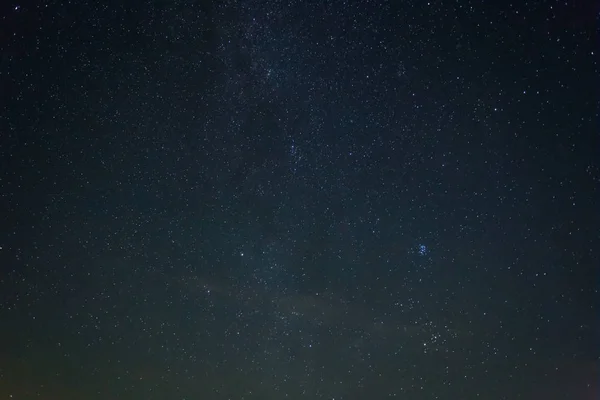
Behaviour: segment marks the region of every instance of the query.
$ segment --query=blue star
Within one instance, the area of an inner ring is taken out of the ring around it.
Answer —
[[[421,256],[425,256],[428,252],[427,246],[423,244],[420,244],[418,247],[418,254]]]

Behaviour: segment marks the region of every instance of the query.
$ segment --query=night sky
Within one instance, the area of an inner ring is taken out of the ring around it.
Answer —
[[[600,263],[600,151],[598,87],[597,11],[595,2],[516,1],[367,1],[263,0],[200,2],[127,0],[123,2],[62,1],[1,3],[0,25],[0,399],[271,400],[448,399],[591,399],[598,395],[600,318],[597,307]]]

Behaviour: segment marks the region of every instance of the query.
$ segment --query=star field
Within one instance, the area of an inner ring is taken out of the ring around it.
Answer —
[[[0,15],[0,399],[412,399],[590,399],[598,395],[598,272],[600,243],[598,102],[597,13],[591,5],[535,1],[516,4],[481,2],[441,2],[229,0],[221,2],[154,1],[113,4],[55,1],[6,4]]]

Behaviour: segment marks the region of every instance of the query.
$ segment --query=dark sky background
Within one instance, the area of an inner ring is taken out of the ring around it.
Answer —
[[[209,2],[127,1],[119,2],[63,1],[2,3],[0,23],[0,399],[237,399],[452,399],[592,399],[599,394],[598,298],[600,253],[597,11],[593,2],[387,1],[260,0]]]

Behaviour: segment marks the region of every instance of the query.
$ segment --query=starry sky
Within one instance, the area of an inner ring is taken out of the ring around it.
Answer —
[[[217,399],[412,399],[591,399],[598,395],[600,323],[597,310],[600,256],[600,191],[597,18],[594,2],[386,1],[245,0],[93,2],[89,1],[3,2],[0,19],[0,399]]]

